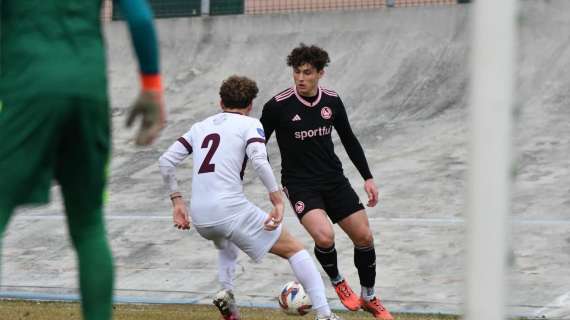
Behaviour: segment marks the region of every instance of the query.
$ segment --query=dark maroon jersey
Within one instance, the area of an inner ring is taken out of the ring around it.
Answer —
[[[266,136],[267,141],[275,130],[280,151],[282,164],[282,181],[283,185],[294,184],[306,185],[311,184],[318,185],[345,180],[341,163],[334,151],[334,146],[331,136],[333,128],[336,130],[351,160],[357,168],[364,179],[372,178],[362,147],[351,129],[343,103],[336,92],[319,86],[317,96],[308,98],[302,97],[293,87],[283,91],[267,102],[264,106],[261,119]]]

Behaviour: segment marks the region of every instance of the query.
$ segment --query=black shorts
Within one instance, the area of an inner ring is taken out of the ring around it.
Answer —
[[[294,212],[300,221],[308,211],[315,209],[323,209],[327,214],[333,223],[336,223],[356,212],[365,208],[347,179],[346,181],[336,183],[318,186],[312,186],[309,188],[296,184],[289,184],[284,187],[284,191],[290,202]]]

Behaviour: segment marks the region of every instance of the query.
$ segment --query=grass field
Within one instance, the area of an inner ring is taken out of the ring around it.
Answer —
[[[206,305],[151,305],[119,304],[114,307],[114,320],[214,320],[220,319],[218,311],[214,306]],[[62,302],[44,302],[4,300],[0,304],[0,319],[21,320],[81,320],[78,303]],[[302,317],[288,316],[276,309],[240,308],[243,320],[313,320],[315,315],[310,314]],[[438,315],[395,314],[395,319],[400,320],[445,320],[460,319],[456,316]],[[357,312],[337,312],[346,320],[373,319],[371,315],[362,311]]]

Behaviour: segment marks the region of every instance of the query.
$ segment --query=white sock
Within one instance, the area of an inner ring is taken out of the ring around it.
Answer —
[[[228,241],[226,247],[218,250],[219,255],[218,268],[218,275],[220,284],[223,289],[233,290],[234,286],[233,283],[239,250],[239,248],[233,243]]]
[[[361,297],[367,301],[369,301],[375,297],[375,289],[374,287],[370,288],[366,287],[361,287]]]
[[[332,284],[335,285],[336,285],[344,280],[344,277],[343,276],[339,274],[336,278],[332,279],[331,280]]]
[[[304,288],[310,298],[312,303],[312,307],[316,312],[318,316],[330,316],[331,310],[326,298],[324,285],[321,277],[316,267],[314,262],[306,250],[301,250],[288,259],[292,269],[296,277]]]

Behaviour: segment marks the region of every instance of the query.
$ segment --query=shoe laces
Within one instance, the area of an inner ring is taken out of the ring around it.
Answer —
[[[380,301],[376,296],[369,301],[370,303],[381,311],[384,311],[385,309],[385,308],[381,303]]]
[[[333,313],[331,313],[331,315],[329,319],[332,320],[342,320],[340,317]]]
[[[330,312],[332,313],[327,317],[323,318],[321,318],[317,316],[315,319],[316,320],[342,320],[342,318],[341,318],[334,313]]]
[[[351,296],[352,293],[350,291],[345,281],[343,281],[337,285],[337,287],[342,294],[347,297]]]

